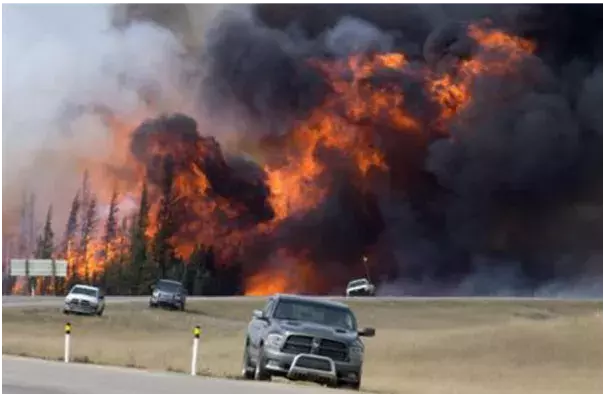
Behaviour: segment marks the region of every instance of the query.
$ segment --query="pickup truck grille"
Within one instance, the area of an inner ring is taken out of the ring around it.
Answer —
[[[293,335],[288,337],[282,349],[283,352],[295,354],[306,353],[311,353],[328,357],[336,361],[347,361],[348,357],[348,346],[344,343],[328,339],[319,338],[319,347],[315,349],[313,347],[313,337],[297,335]]]
[[[76,299],[72,299],[74,300],[71,300],[70,304],[74,305],[85,306],[90,306],[90,302],[86,300]]]
[[[346,361],[348,357],[348,348],[346,344],[339,342],[327,339],[321,339],[320,346],[318,354],[324,356],[329,357],[335,361]]]

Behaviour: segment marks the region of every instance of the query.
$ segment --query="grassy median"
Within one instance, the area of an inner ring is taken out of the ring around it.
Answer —
[[[603,389],[603,339],[602,302],[491,300],[416,300],[387,302],[368,299],[349,303],[357,315],[361,326],[374,326],[377,330],[377,337],[366,340],[366,352],[362,388],[369,392],[425,393],[601,393]],[[190,301],[186,312],[174,312],[148,308],[144,303],[108,304],[103,317],[66,316],[56,308],[2,308],[3,353],[58,359],[63,355],[63,325],[67,319],[72,323],[72,355],[78,361],[165,370],[188,371],[190,362],[192,328],[198,324],[202,327],[199,367],[203,374],[233,377],[240,376],[242,350],[246,325],[253,309],[263,307],[262,298],[245,301]]]

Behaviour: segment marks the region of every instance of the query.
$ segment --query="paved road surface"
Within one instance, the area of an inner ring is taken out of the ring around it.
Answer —
[[[516,297],[415,297],[407,296],[405,297],[350,297],[346,298],[347,301],[362,301],[366,300],[377,301],[416,301],[447,300],[451,301],[460,300],[464,301],[481,300],[501,300],[506,301],[517,300],[521,301],[526,300],[534,301],[539,300],[549,301],[562,299],[546,298]],[[60,308],[64,301],[64,296],[59,297],[49,296],[37,296],[33,297],[27,296],[2,296],[2,307],[54,306]],[[107,296],[107,305],[119,303],[131,303],[136,302],[147,303],[150,296]],[[232,300],[255,299],[264,300],[266,297],[248,297],[236,296],[216,297],[188,296],[187,301],[216,300],[220,300],[227,301]],[[563,299],[567,301],[577,300],[582,301],[591,300],[602,301],[602,298],[587,298],[579,299]],[[316,298],[345,299],[342,296],[319,296]]]
[[[64,301],[65,296],[56,297],[52,296],[37,296],[33,297],[29,296],[2,296],[2,307],[19,307],[42,306],[51,306],[61,307]],[[107,296],[106,298],[107,304],[126,303],[131,303],[136,302],[147,303],[149,299],[149,296]],[[188,301],[196,301],[209,299],[216,300],[235,300],[243,298],[254,298],[252,297],[231,296],[225,297],[211,297],[190,296],[186,297]]]
[[[2,393],[26,393],[30,394],[73,393],[85,394],[96,393],[112,394],[117,393],[135,394],[139,393],[152,394],[178,394],[209,393],[284,394],[328,393],[333,389],[316,386],[301,386],[278,383],[265,383],[261,382],[200,377],[193,377],[183,374],[145,371],[133,369],[85,364],[69,363],[8,356],[2,355]]]

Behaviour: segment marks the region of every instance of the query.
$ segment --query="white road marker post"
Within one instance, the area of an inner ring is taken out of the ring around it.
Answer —
[[[71,325],[68,321],[65,325],[65,333],[64,354],[64,361],[65,363],[69,363],[70,357],[70,341]]]
[[[192,376],[196,376],[197,368],[197,364],[198,350],[200,333],[201,333],[200,327],[198,324],[193,330],[194,337],[193,340],[192,351],[191,370],[191,374]]]

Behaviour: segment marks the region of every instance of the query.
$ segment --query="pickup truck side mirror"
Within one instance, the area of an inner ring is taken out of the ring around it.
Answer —
[[[268,319],[264,314],[262,310],[254,310],[252,315],[253,317],[254,318],[260,320],[267,321]]]
[[[105,298],[105,296],[104,295],[100,295],[98,298],[100,299],[98,300],[104,300]]]
[[[362,337],[374,337],[375,335],[375,329],[373,328],[362,328],[362,329],[358,331],[358,335]]]

